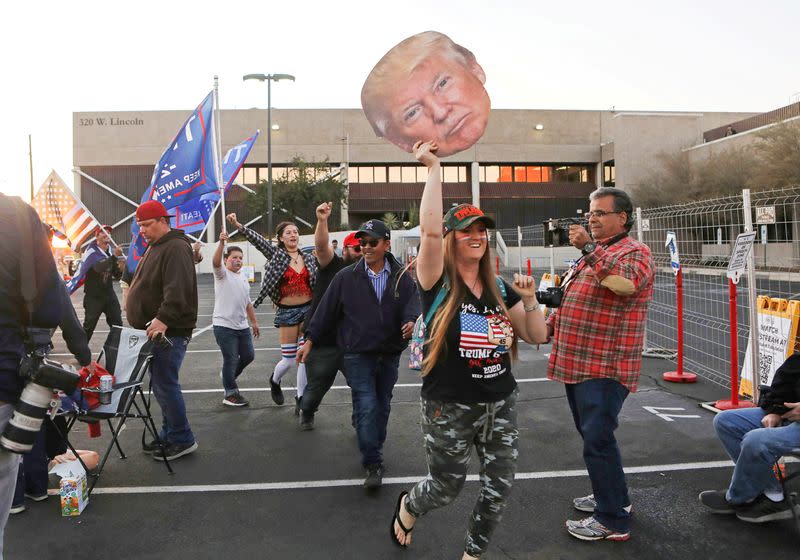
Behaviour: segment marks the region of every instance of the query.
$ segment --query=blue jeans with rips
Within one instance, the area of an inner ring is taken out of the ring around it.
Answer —
[[[762,408],[747,408],[723,411],[714,418],[714,427],[727,453],[736,464],[726,498],[731,504],[741,504],[752,501],[765,491],[781,493],[781,487],[771,468],[777,459],[787,452],[800,452],[800,422],[793,422],[783,426],[771,428],[762,427],[761,421],[766,414]]]
[[[164,442],[181,444],[192,443],[196,440],[190,428],[186,413],[186,409],[179,381],[179,372],[190,338],[179,336],[168,337],[172,345],[164,347],[156,347],[153,352],[153,357],[150,367],[153,394],[161,409],[163,419],[160,436]]]
[[[353,414],[363,466],[382,464],[382,448],[387,436],[387,426],[390,413],[393,388],[398,378],[399,354],[345,354],[343,359],[344,373],[352,394]]]
[[[576,427],[581,435],[584,443],[583,457],[589,474],[596,503],[594,518],[609,529],[620,532],[628,532],[631,514],[624,509],[630,502],[619,449],[614,434],[618,424],[618,415],[630,390],[612,378],[597,378],[574,384],[565,384],[568,400]]]
[[[225,396],[229,396],[239,392],[236,380],[247,365],[253,361],[255,355],[252,336],[249,328],[239,330],[215,325],[213,329],[215,338],[223,356],[222,378]]]

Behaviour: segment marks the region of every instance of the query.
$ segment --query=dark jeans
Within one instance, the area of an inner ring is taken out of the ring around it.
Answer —
[[[48,459],[46,451],[44,425],[35,438],[33,447],[30,452],[23,455],[18,471],[16,487],[12,505],[16,506],[24,503],[26,493],[33,496],[39,496],[47,494],[48,478]]]
[[[608,528],[621,532],[628,532],[630,515],[625,509],[630,503],[619,450],[614,434],[618,424],[618,415],[629,392],[627,388],[615,380],[607,378],[589,379],[577,384],[566,384],[566,393],[575,424],[584,441],[583,457],[590,477],[595,500],[597,504],[594,514],[595,519]]]
[[[215,338],[223,356],[222,379],[226,397],[238,393],[238,387],[236,380],[247,365],[253,361],[255,355],[252,336],[249,328],[238,330],[216,325],[213,328]]]
[[[345,354],[343,358],[344,372],[347,382],[351,389],[353,405],[353,412],[359,447],[362,457],[362,465],[382,464],[382,448],[385,441],[393,388],[398,378],[399,354]]]
[[[161,409],[163,419],[160,437],[168,443],[193,443],[195,439],[188,422],[185,405],[178,377],[180,369],[190,337],[173,336],[168,338],[172,343],[172,347],[154,349],[150,368],[152,383],[152,391]]]
[[[338,371],[343,369],[342,358],[342,353],[337,346],[313,346],[309,354],[304,361],[306,365],[307,383],[301,403],[302,411],[309,416],[315,414],[325,394],[329,391],[335,380]]]
[[[87,336],[87,340],[91,339],[99,318],[104,313],[109,327],[122,325],[121,308],[116,296],[113,292],[102,296],[93,296],[85,295],[83,303],[85,312],[85,316],[83,326]]]

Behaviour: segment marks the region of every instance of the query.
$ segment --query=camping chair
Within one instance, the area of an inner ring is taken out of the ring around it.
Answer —
[[[90,410],[67,411],[67,425],[66,434],[62,434],[62,439],[82,464],[91,480],[88,493],[91,493],[99,478],[113,447],[117,448],[121,459],[127,458],[118,439],[127,419],[132,418],[139,418],[163,451],[165,445],[161,440],[150,411],[149,398],[145,396],[143,389],[144,379],[152,358],[152,344],[144,331],[115,326],[111,329],[97,360],[107,371],[116,377],[110,403],[101,405]],[[86,466],[66,436],[77,421],[88,422],[98,422],[105,420],[111,435],[111,439],[94,473],[90,473]],[[166,459],[164,462],[169,473],[175,473]],[[85,392],[96,392],[98,389],[81,389]]]
[[[800,532],[800,499],[798,499],[798,491],[789,490],[788,481],[800,478],[800,468],[789,474],[785,474],[781,464],[776,462],[775,468],[785,497],[792,509],[794,519],[798,532]],[[794,450],[797,451],[783,456],[785,457],[792,457],[800,459],[800,450]]]

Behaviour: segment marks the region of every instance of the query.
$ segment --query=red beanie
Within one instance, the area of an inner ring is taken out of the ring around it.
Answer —
[[[150,219],[157,219],[163,217],[169,218],[170,216],[163,204],[156,200],[150,200],[140,204],[136,212],[136,221],[142,221]]]

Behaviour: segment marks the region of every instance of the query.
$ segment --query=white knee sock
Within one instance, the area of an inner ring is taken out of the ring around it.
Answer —
[[[282,358],[276,365],[273,372],[273,378],[274,382],[279,384],[282,378],[288,371],[294,363],[295,361],[297,350],[297,344],[281,344],[281,350]]]

